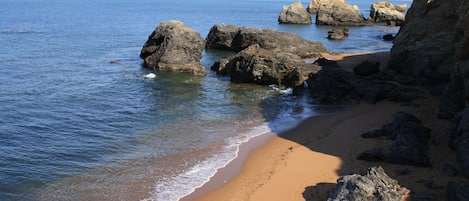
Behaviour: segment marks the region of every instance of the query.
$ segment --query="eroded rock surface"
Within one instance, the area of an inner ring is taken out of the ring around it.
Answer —
[[[148,38],[141,51],[140,57],[144,60],[143,66],[155,70],[177,72],[185,72],[200,75],[205,75],[205,68],[199,63],[202,56],[202,52],[204,48],[204,41],[198,32],[178,21],[161,22]]]

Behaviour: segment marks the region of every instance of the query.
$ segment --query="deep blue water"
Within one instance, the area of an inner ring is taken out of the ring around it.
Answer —
[[[238,26],[272,28],[282,31],[294,32],[308,39],[322,42],[330,52],[367,52],[388,51],[392,44],[381,40],[381,36],[387,33],[397,34],[398,28],[379,26],[351,28],[349,39],[342,41],[329,41],[325,38],[330,27],[310,25],[277,25],[277,17],[283,5],[288,5],[290,1],[244,0],[237,1],[141,0],[72,0],[66,1],[0,0],[0,200],[176,200],[207,180],[220,167],[236,156],[237,146],[251,138],[315,114],[319,106],[311,106],[308,97],[283,95],[271,87],[229,83],[228,78],[220,77],[211,72],[206,77],[156,72],[158,76],[155,80],[142,77],[149,71],[141,67],[140,50],[149,35],[161,21],[179,20],[206,36],[211,26],[218,23],[233,24]],[[208,68],[211,64],[228,53],[207,50],[201,62]],[[349,0],[350,4],[357,4],[365,14],[372,1]],[[411,3],[407,0],[391,1],[396,4]],[[116,64],[110,60],[120,60]]]

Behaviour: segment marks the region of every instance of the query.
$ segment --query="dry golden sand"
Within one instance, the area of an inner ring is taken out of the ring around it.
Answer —
[[[438,200],[443,200],[445,189],[430,189],[418,181],[425,180],[433,180],[436,186],[445,186],[450,179],[466,182],[468,181],[458,177],[448,178],[441,173],[442,166],[447,163],[457,166],[454,154],[447,145],[447,137],[446,133],[450,122],[437,119],[435,114],[437,107],[437,98],[421,92],[420,107],[405,107],[389,102],[381,102],[375,105],[363,104],[354,105],[342,112],[312,117],[302,122],[292,130],[261,140],[264,144],[245,155],[238,164],[231,168],[237,175],[221,185],[220,180],[223,174],[219,174],[212,178],[212,183],[197,190],[182,200],[223,201],[261,201],[265,200],[282,201],[326,200],[329,193],[335,186],[337,178],[341,175],[365,172],[369,167],[381,165],[390,176],[398,180],[401,185],[410,189],[414,192],[432,192]],[[364,139],[360,137],[361,133],[379,128],[392,120],[392,115],[399,111],[406,111],[422,119],[424,125],[432,129],[432,137],[430,141],[430,157],[434,166],[430,168],[423,168],[417,167],[356,160],[357,154],[370,148],[381,147],[387,148],[391,145],[392,141],[373,139]],[[359,55],[324,55],[338,61],[344,67],[349,68],[364,60],[387,61],[387,53],[378,53]],[[410,175],[398,175],[397,171],[410,170]],[[230,165],[225,171],[230,171]]]

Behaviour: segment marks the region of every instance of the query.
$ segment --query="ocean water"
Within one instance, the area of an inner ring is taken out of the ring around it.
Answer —
[[[236,156],[239,145],[256,136],[292,126],[302,119],[328,110],[329,108],[312,104],[307,95],[291,96],[273,87],[230,83],[228,78],[219,76],[209,71],[208,76],[200,77],[183,74],[156,72],[157,79],[143,78],[150,71],[141,67],[140,50],[149,35],[161,21],[178,19],[205,36],[214,24],[233,24],[238,26],[271,28],[281,31],[299,33],[303,38],[322,42],[330,52],[368,52],[389,51],[392,44],[381,39],[381,35],[398,33],[397,27],[376,26],[351,28],[349,39],[342,41],[329,41],[325,38],[330,27],[311,25],[277,25],[277,17],[283,5],[288,5],[291,1],[243,0],[236,1],[182,0],[167,1],[155,0],[41,0],[0,0],[0,200],[177,200],[207,181],[213,174]],[[201,61],[205,67],[230,53],[215,51],[205,51]],[[365,15],[372,1],[348,0],[352,4],[357,4]],[[394,4],[411,4],[411,0],[394,0]]]

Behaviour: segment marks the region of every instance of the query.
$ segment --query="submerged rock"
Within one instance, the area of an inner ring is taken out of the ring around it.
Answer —
[[[279,23],[286,24],[310,24],[312,23],[312,19],[310,14],[303,6],[301,2],[297,2],[293,3],[288,6],[284,6],[279,16],[278,21]]]
[[[336,188],[331,192],[330,197],[326,200],[331,201],[355,200],[366,201],[398,201],[405,200],[410,198],[410,190],[399,185],[397,181],[389,177],[385,172],[383,168],[378,166],[376,167],[369,168],[365,175],[360,175],[356,174],[343,176],[339,177]]]
[[[141,51],[140,57],[144,60],[143,66],[155,70],[177,72],[185,72],[197,75],[205,75],[205,68],[199,63],[202,56],[202,52],[204,48],[204,41],[200,34],[179,21],[168,21],[160,23],[148,38]]]

